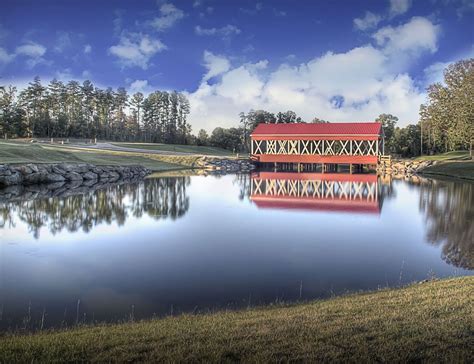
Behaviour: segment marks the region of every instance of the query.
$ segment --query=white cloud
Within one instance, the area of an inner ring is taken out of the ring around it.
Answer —
[[[170,3],[163,3],[160,8],[160,16],[155,18],[151,21],[151,25],[158,31],[163,31],[171,27],[178,21],[184,17],[184,12],[172,4]]]
[[[4,48],[0,47],[0,64],[6,64],[10,62],[14,59],[15,55],[13,54],[9,54]]]
[[[53,62],[45,60],[43,57],[47,50],[47,48],[40,44],[35,42],[30,41],[17,47],[16,47],[14,56],[26,57],[26,64],[27,68],[31,69],[35,67],[36,65],[41,64],[50,64]]]
[[[412,5],[412,1],[410,0],[390,0],[390,8],[389,13],[391,17],[392,17],[406,13]]]
[[[462,18],[465,14],[470,12],[474,12],[474,1],[470,0],[460,0],[460,4],[458,8],[457,7],[456,12],[459,18]]]
[[[443,73],[444,69],[452,62],[435,62],[429,66],[424,69],[424,72],[426,84],[431,84],[437,82],[442,82],[443,80]]]
[[[86,54],[90,54],[92,50],[92,48],[90,44],[86,44],[84,47],[84,53]]]
[[[143,69],[147,69],[150,61],[153,56],[167,48],[159,39],[154,39],[141,33],[127,33],[121,35],[119,44],[109,47],[109,53],[117,57],[122,67],[139,67]]]
[[[120,35],[121,31],[122,33],[123,19],[123,11],[121,10],[115,10],[114,13],[115,16],[113,20],[113,31],[116,36]]]
[[[147,80],[135,80],[130,84],[129,89],[131,93],[141,92],[143,93],[147,93],[151,91],[151,84],[150,86]]]
[[[15,53],[18,55],[22,55],[33,58],[37,58],[41,57],[46,53],[46,49],[43,45],[33,42],[29,42],[27,43],[17,47]]]
[[[57,32],[57,35],[56,44],[54,48],[54,51],[58,53],[62,53],[66,50],[72,46],[72,43],[70,35],[68,32],[60,31],[61,32]]]
[[[81,73],[81,77],[84,79],[91,79],[92,77],[92,75],[90,71],[89,70],[85,70]]]
[[[204,36],[219,36],[225,38],[227,38],[233,35],[236,35],[241,33],[240,29],[233,25],[229,24],[225,26],[220,28],[204,28],[200,26],[199,25],[195,27],[195,32],[197,35]]]
[[[413,17],[410,21],[397,27],[388,26],[380,29],[372,36],[378,45],[383,47],[386,52],[392,54],[406,55],[413,52],[418,53],[424,51],[429,51],[433,53],[437,51],[437,43],[440,30],[440,26],[434,24],[426,18],[420,17]]]
[[[74,79],[74,77],[70,68],[66,68],[62,70],[57,70],[55,73],[55,78],[60,81],[67,82],[73,79]]]
[[[230,63],[228,59],[224,57],[215,55],[208,51],[204,51],[204,65],[208,71],[204,76],[202,80],[206,81],[213,77],[217,76],[223,73],[228,71],[230,68]]]
[[[365,31],[366,30],[375,28],[383,18],[380,15],[373,13],[369,11],[366,11],[365,16],[362,18],[355,18],[353,22],[354,22],[354,27],[359,30]]]
[[[419,105],[425,101],[425,90],[401,66],[397,60],[399,55],[395,50],[395,46],[407,52],[406,62],[414,63],[423,52],[435,52],[437,45],[438,27],[419,18],[414,18],[398,28],[387,28],[375,37],[376,43],[354,48],[340,53],[330,52],[294,67],[286,62],[269,71],[267,61],[232,65],[227,57],[215,55],[209,52],[204,53],[204,64],[207,70],[197,90],[188,94],[191,104],[190,122],[195,130],[204,128],[210,131],[218,125],[228,127],[237,125],[239,112],[254,109],[263,109],[273,112],[293,110],[306,121],[316,117],[333,121],[372,121],[381,113],[391,113],[399,117],[401,126],[418,120]],[[411,38],[406,37],[407,33],[411,33]],[[336,98],[341,102],[334,102]],[[211,77],[215,78],[209,83]]]
[[[243,13],[251,15],[256,15],[259,11],[263,9],[263,5],[261,2],[257,2],[253,8],[240,8],[239,10]]]
[[[287,12],[274,8],[273,11],[275,16],[280,17],[285,17],[287,14]]]

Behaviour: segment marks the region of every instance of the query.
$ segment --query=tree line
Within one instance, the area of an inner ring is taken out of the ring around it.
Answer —
[[[290,110],[285,112],[272,113],[265,110],[251,110],[246,113],[242,111],[239,115],[239,126],[228,128],[216,127],[209,136],[207,132],[203,129],[199,130],[198,134],[195,141],[196,145],[208,145],[223,148],[237,152],[248,152],[250,149],[250,135],[259,123],[300,123],[305,122],[295,112]],[[311,122],[314,123],[327,123],[327,121],[314,117]]]
[[[81,84],[73,80],[66,83],[54,79],[47,85],[43,85],[37,76],[21,93],[13,86],[0,88],[0,136],[7,138],[23,137],[28,138],[93,138],[117,141],[137,141],[187,144],[190,138],[191,128],[187,120],[190,109],[189,101],[184,94],[178,92],[156,91],[151,93],[146,97],[139,91],[130,96],[124,87],[102,89],[94,86],[88,79]]]
[[[422,154],[433,154],[459,150],[472,150],[474,135],[474,58],[450,64],[444,71],[444,83],[437,82],[427,87],[427,102],[420,106],[420,118],[416,124],[411,124],[403,128],[396,126],[398,118],[390,114],[382,114],[375,120],[383,123],[385,136],[386,154],[394,154],[406,157],[418,156]]]

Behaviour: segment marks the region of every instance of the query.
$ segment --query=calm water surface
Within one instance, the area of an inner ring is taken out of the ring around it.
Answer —
[[[43,316],[44,326],[72,325],[81,322],[126,320],[133,315],[136,319],[180,313],[243,307],[274,302],[326,297],[345,292],[400,285],[416,280],[474,273],[474,184],[449,181],[421,180],[414,182],[380,180],[374,176],[320,175],[316,174],[300,175],[262,173],[252,175],[206,176],[151,178],[139,183],[116,186],[72,196],[0,202],[0,328],[38,328]]]

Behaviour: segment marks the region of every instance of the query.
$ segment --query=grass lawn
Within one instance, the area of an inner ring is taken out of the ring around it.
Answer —
[[[428,156],[427,155],[418,157],[414,160],[429,160],[437,161],[458,160],[468,160],[470,159],[469,152],[467,151],[453,151],[451,152],[450,152]]]
[[[353,295],[283,307],[273,306],[234,312],[224,312],[202,315],[185,315],[141,322],[78,328],[67,331],[52,331],[28,335],[10,334],[0,337],[0,362],[65,362],[88,361],[102,362],[112,360],[116,362],[140,361],[161,362],[229,362],[233,361],[254,362],[304,361],[373,362],[440,362],[474,362],[474,307],[471,302],[474,295],[474,277],[462,277],[413,285],[408,287]]]
[[[103,151],[97,150],[86,151],[67,147],[35,144],[8,142],[0,142],[0,163],[24,163],[28,162],[35,163],[54,163],[58,162],[81,163],[89,163],[99,165],[142,165],[155,171],[170,170],[184,167],[178,160],[166,160],[146,155],[139,155],[136,153],[130,153]]]
[[[182,145],[176,145],[156,143],[117,143],[113,143],[113,145],[130,148],[134,148],[151,150],[171,152],[175,152],[197,154],[205,155],[224,156],[229,156],[234,154],[232,152],[221,148],[213,147],[202,146]]]

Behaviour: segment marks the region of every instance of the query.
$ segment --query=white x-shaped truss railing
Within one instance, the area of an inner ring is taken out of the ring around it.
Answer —
[[[261,154],[284,155],[369,155],[378,156],[381,150],[380,141],[376,140],[265,140],[252,140],[252,154],[261,155]]]

